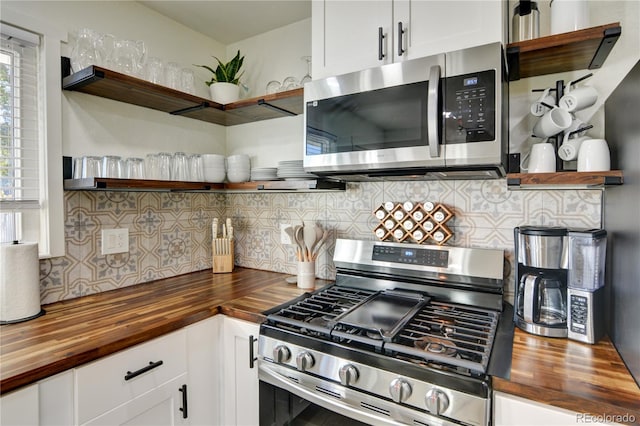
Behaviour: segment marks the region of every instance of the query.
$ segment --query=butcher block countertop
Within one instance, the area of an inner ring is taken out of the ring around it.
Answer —
[[[0,326],[0,392],[4,393],[181,328],[220,313],[248,321],[261,322],[264,318],[262,312],[301,295],[305,291],[285,282],[285,274],[236,267],[232,274],[219,274],[203,271],[46,305],[46,315],[23,323]],[[597,414],[631,414],[640,422],[640,391],[609,340],[604,339],[596,345],[588,345],[564,339],[541,338],[516,330],[515,335],[510,380],[493,377],[493,385],[496,390],[569,410]],[[322,286],[331,282],[319,280],[317,285]]]

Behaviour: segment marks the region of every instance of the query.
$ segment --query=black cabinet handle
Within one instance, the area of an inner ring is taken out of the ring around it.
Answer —
[[[184,384],[178,389],[182,394],[182,407],[178,409],[182,412],[182,418],[185,419],[188,417],[188,411],[187,386],[188,385]]]
[[[164,361],[160,360],[156,362],[151,362],[146,366],[140,369],[133,372],[129,371],[127,371],[127,373],[124,378],[125,382],[136,377],[144,373],[160,366],[163,365],[163,362]]]
[[[378,29],[378,59],[382,61],[385,56],[383,52],[383,41],[385,37],[382,26],[381,28],[380,26]]]
[[[403,35],[405,32],[401,21],[399,21],[398,24],[398,56],[402,56],[405,52],[403,48]]]
[[[253,335],[249,335],[249,368],[252,369],[254,368],[257,357],[255,357],[254,350],[254,343],[258,341],[257,340]]]

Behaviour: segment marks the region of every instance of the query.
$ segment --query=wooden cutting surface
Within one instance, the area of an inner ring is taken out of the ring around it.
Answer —
[[[219,274],[203,271],[56,303],[44,306],[47,315],[23,323],[0,326],[0,392],[4,393],[194,323],[219,313],[254,322],[265,320],[262,312],[305,293],[294,285],[286,283],[284,274],[236,267],[233,273]],[[610,341],[606,338],[594,346],[568,340],[537,337],[516,329],[514,340],[511,376],[509,380],[493,377],[493,389],[528,399],[582,413],[632,415],[640,423],[640,391]],[[321,286],[331,282],[318,281]]]
[[[594,345],[563,339],[534,336],[516,328],[514,339],[510,380],[493,377],[493,389],[579,413],[590,413],[596,415],[626,415],[630,422],[618,420],[619,423],[627,423],[640,424],[640,389],[633,379],[610,340],[606,337]]]

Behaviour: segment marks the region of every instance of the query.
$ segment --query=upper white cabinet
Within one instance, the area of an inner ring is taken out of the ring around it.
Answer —
[[[499,0],[479,1],[391,0],[369,1],[314,0],[312,4],[312,74],[315,79],[351,72],[386,64],[499,41],[504,43],[506,39],[505,10],[507,2]]]

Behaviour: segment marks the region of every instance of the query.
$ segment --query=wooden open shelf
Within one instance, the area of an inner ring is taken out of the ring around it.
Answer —
[[[166,192],[207,192],[211,191],[224,192],[293,191],[303,192],[308,191],[343,191],[347,188],[344,182],[319,179],[292,180],[276,181],[255,181],[239,183],[224,183],[192,182],[157,180],[102,178],[89,178],[85,179],[64,179],[64,190],[99,191]]]
[[[623,174],[621,170],[614,170],[602,172],[565,172],[543,173],[512,173],[507,175],[507,184],[509,189],[587,189],[598,188],[610,185],[621,185],[623,182]]]
[[[301,114],[303,110],[303,88],[242,100],[235,103],[222,105],[205,98],[196,96],[97,66],[90,66],[63,78],[62,85],[63,90],[75,91],[111,99],[139,106],[221,125],[228,126]]]
[[[597,69],[601,67],[621,34],[620,22],[605,25],[513,43],[507,44],[507,56],[509,67],[509,80],[513,81],[518,79],[536,76],[583,69]]]

